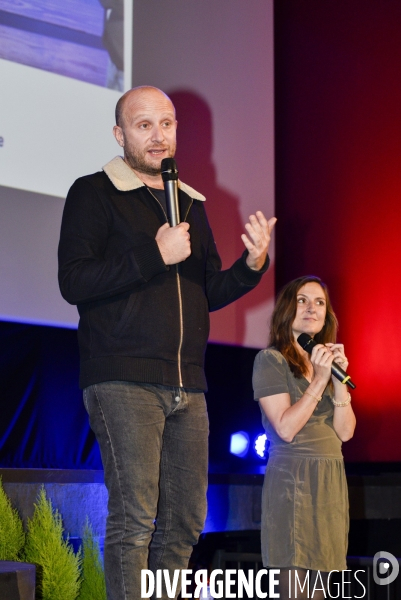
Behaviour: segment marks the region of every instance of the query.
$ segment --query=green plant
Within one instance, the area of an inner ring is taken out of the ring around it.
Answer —
[[[83,541],[82,550],[83,554],[82,563],[82,583],[78,600],[106,600],[106,592],[104,572],[100,556],[100,551],[98,542],[94,538],[91,526],[87,520],[83,534]]]
[[[75,554],[72,547],[67,540],[63,540],[63,529],[61,517],[57,510],[53,510],[51,500],[47,499],[44,487],[42,487],[39,493],[33,516],[28,522],[24,559],[28,562],[35,564],[37,568],[37,595],[42,600],[76,600],[81,582],[80,576],[81,552]]]
[[[18,560],[25,541],[25,536],[22,521],[19,516],[17,510],[12,507],[11,503],[4,490],[1,477],[0,478],[0,560],[14,561]]]

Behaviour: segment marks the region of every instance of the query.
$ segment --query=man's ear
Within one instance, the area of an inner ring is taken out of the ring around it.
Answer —
[[[113,132],[114,136],[116,139],[118,144],[122,147],[124,147],[124,137],[122,129],[120,126],[115,125],[113,128]]]

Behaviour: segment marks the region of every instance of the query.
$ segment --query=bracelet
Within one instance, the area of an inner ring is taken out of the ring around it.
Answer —
[[[306,392],[304,393],[309,395],[316,400],[317,403],[321,401],[322,400],[322,396],[318,397],[311,393],[307,391],[304,391]]]
[[[343,407],[348,406],[351,402],[351,396],[349,392],[348,393],[348,397],[346,401],[344,402],[336,402],[334,398],[332,400],[333,405],[336,407]]]

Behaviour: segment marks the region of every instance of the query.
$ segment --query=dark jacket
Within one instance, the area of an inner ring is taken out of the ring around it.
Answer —
[[[228,270],[221,271],[221,263],[203,205],[204,196],[180,182],[179,197],[181,219],[190,223],[191,255],[182,263],[169,267],[163,262],[155,238],[158,229],[167,220],[164,210],[159,202],[120,157],[116,157],[100,172],[77,179],[68,193],[63,215],[59,248],[59,282],[62,295],[70,304],[77,304],[80,317],[78,335],[81,364],[80,386],[84,387],[101,381],[120,380],[153,383],[205,391],[204,357],[209,331],[209,312],[223,307],[252,289],[260,280],[262,273],[250,270],[245,263],[246,253]]]

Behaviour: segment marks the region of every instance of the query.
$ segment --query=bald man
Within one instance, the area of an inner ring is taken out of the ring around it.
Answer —
[[[59,250],[59,283],[63,297],[79,309],[80,383],[91,426],[99,442],[109,498],[104,558],[108,600],[138,600],[141,596],[141,570],[168,569],[172,581],[175,569],[186,569],[192,549],[202,531],[206,514],[208,420],[205,399],[204,355],[209,331],[209,312],[223,307],[254,288],[268,267],[268,246],[275,219],[266,220],[261,212],[251,215],[242,238],[245,248],[243,255],[227,270],[223,271],[204,208],[205,196],[179,181],[180,225],[169,227],[161,171],[161,160],[175,154],[177,121],[172,101],[160,89],[144,86],[129,91],[117,102],[114,135],[125,156],[112,159],[100,172],[80,178],[71,186],[64,209]]]

